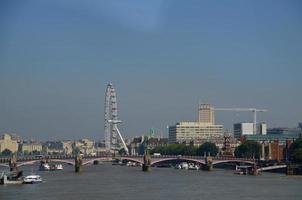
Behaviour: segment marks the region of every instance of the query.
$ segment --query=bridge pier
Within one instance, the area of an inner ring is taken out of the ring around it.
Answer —
[[[10,160],[9,159],[9,164],[10,170],[11,172],[15,172],[18,171],[17,166],[17,159],[15,155],[14,154]]]
[[[202,169],[206,171],[212,171],[213,169],[213,160],[211,156],[206,156],[205,159],[205,165],[202,166]]]
[[[151,159],[149,154],[147,153],[144,154],[144,159],[143,157],[144,162],[142,166],[142,171],[146,172],[150,172],[151,170]]]
[[[75,158],[75,172],[78,173],[82,171],[82,156],[81,155],[77,155]]]
[[[302,175],[302,165],[296,164],[288,164],[287,167],[287,175]]]

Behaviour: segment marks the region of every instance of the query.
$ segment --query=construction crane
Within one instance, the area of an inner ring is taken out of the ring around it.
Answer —
[[[219,111],[227,111],[244,112],[252,112],[254,113],[253,126],[253,132],[254,136],[256,134],[257,124],[257,112],[267,112],[267,110],[265,109],[248,108],[247,108],[214,108],[214,110]]]

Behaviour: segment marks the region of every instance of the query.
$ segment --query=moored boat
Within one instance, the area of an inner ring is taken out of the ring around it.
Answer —
[[[42,181],[42,179],[40,175],[28,175],[30,176],[26,176],[23,180],[23,184],[28,184],[41,183]]]

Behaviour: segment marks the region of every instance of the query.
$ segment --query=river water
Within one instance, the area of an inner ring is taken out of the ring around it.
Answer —
[[[179,170],[167,168],[153,168],[151,173],[143,173],[140,168],[135,167],[113,166],[108,163],[106,164],[86,166],[81,174],[74,174],[72,166],[65,166],[64,171],[43,172],[37,171],[35,172],[43,177],[44,182],[40,184],[28,185],[0,185],[0,200],[92,200],[96,199],[113,200],[151,200],[160,199],[185,200],[190,199],[195,200],[250,200],[254,199],[261,200],[302,200],[302,177],[289,177],[282,174],[265,173],[260,176],[246,176],[234,175],[232,170],[216,169],[212,172],[198,171]],[[31,170],[36,170],[38,166],[24,168],[25,175],[30,173]],[[1,167],[0,171],[4,171]]]

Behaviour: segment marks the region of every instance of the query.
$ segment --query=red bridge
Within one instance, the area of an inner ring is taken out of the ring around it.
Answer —
[[[71,165],[75,165],[75,156],[32,156],[30,157],[21,157],[17,158],[17,167],[21,167],[21,166],[37,164],[43,159],[47,158],[50,162],[59,163],[63,163]],[[83,165],[87,165],[92,164],[96,161],[112,161],[116,160],[125,161],[130,161],[139,163],[143,164],[143,156],[121,156],[103,155],[98,156],[91,156],[83,157]],[[173,161],[182,161],[193,162],[198,163],[203,165],[206,164],[205,157],[199,156],[186,156],[163,155],[159,156],[151,156],[151,165],[155,165],[162,162]],[[213,165],[223,163],[238,163],[255,164],[257,160],[251,159],[246,159],[230,157],[213,157]],[[0,158],[0,166],[9,167],[8,163],[11,158]]]

